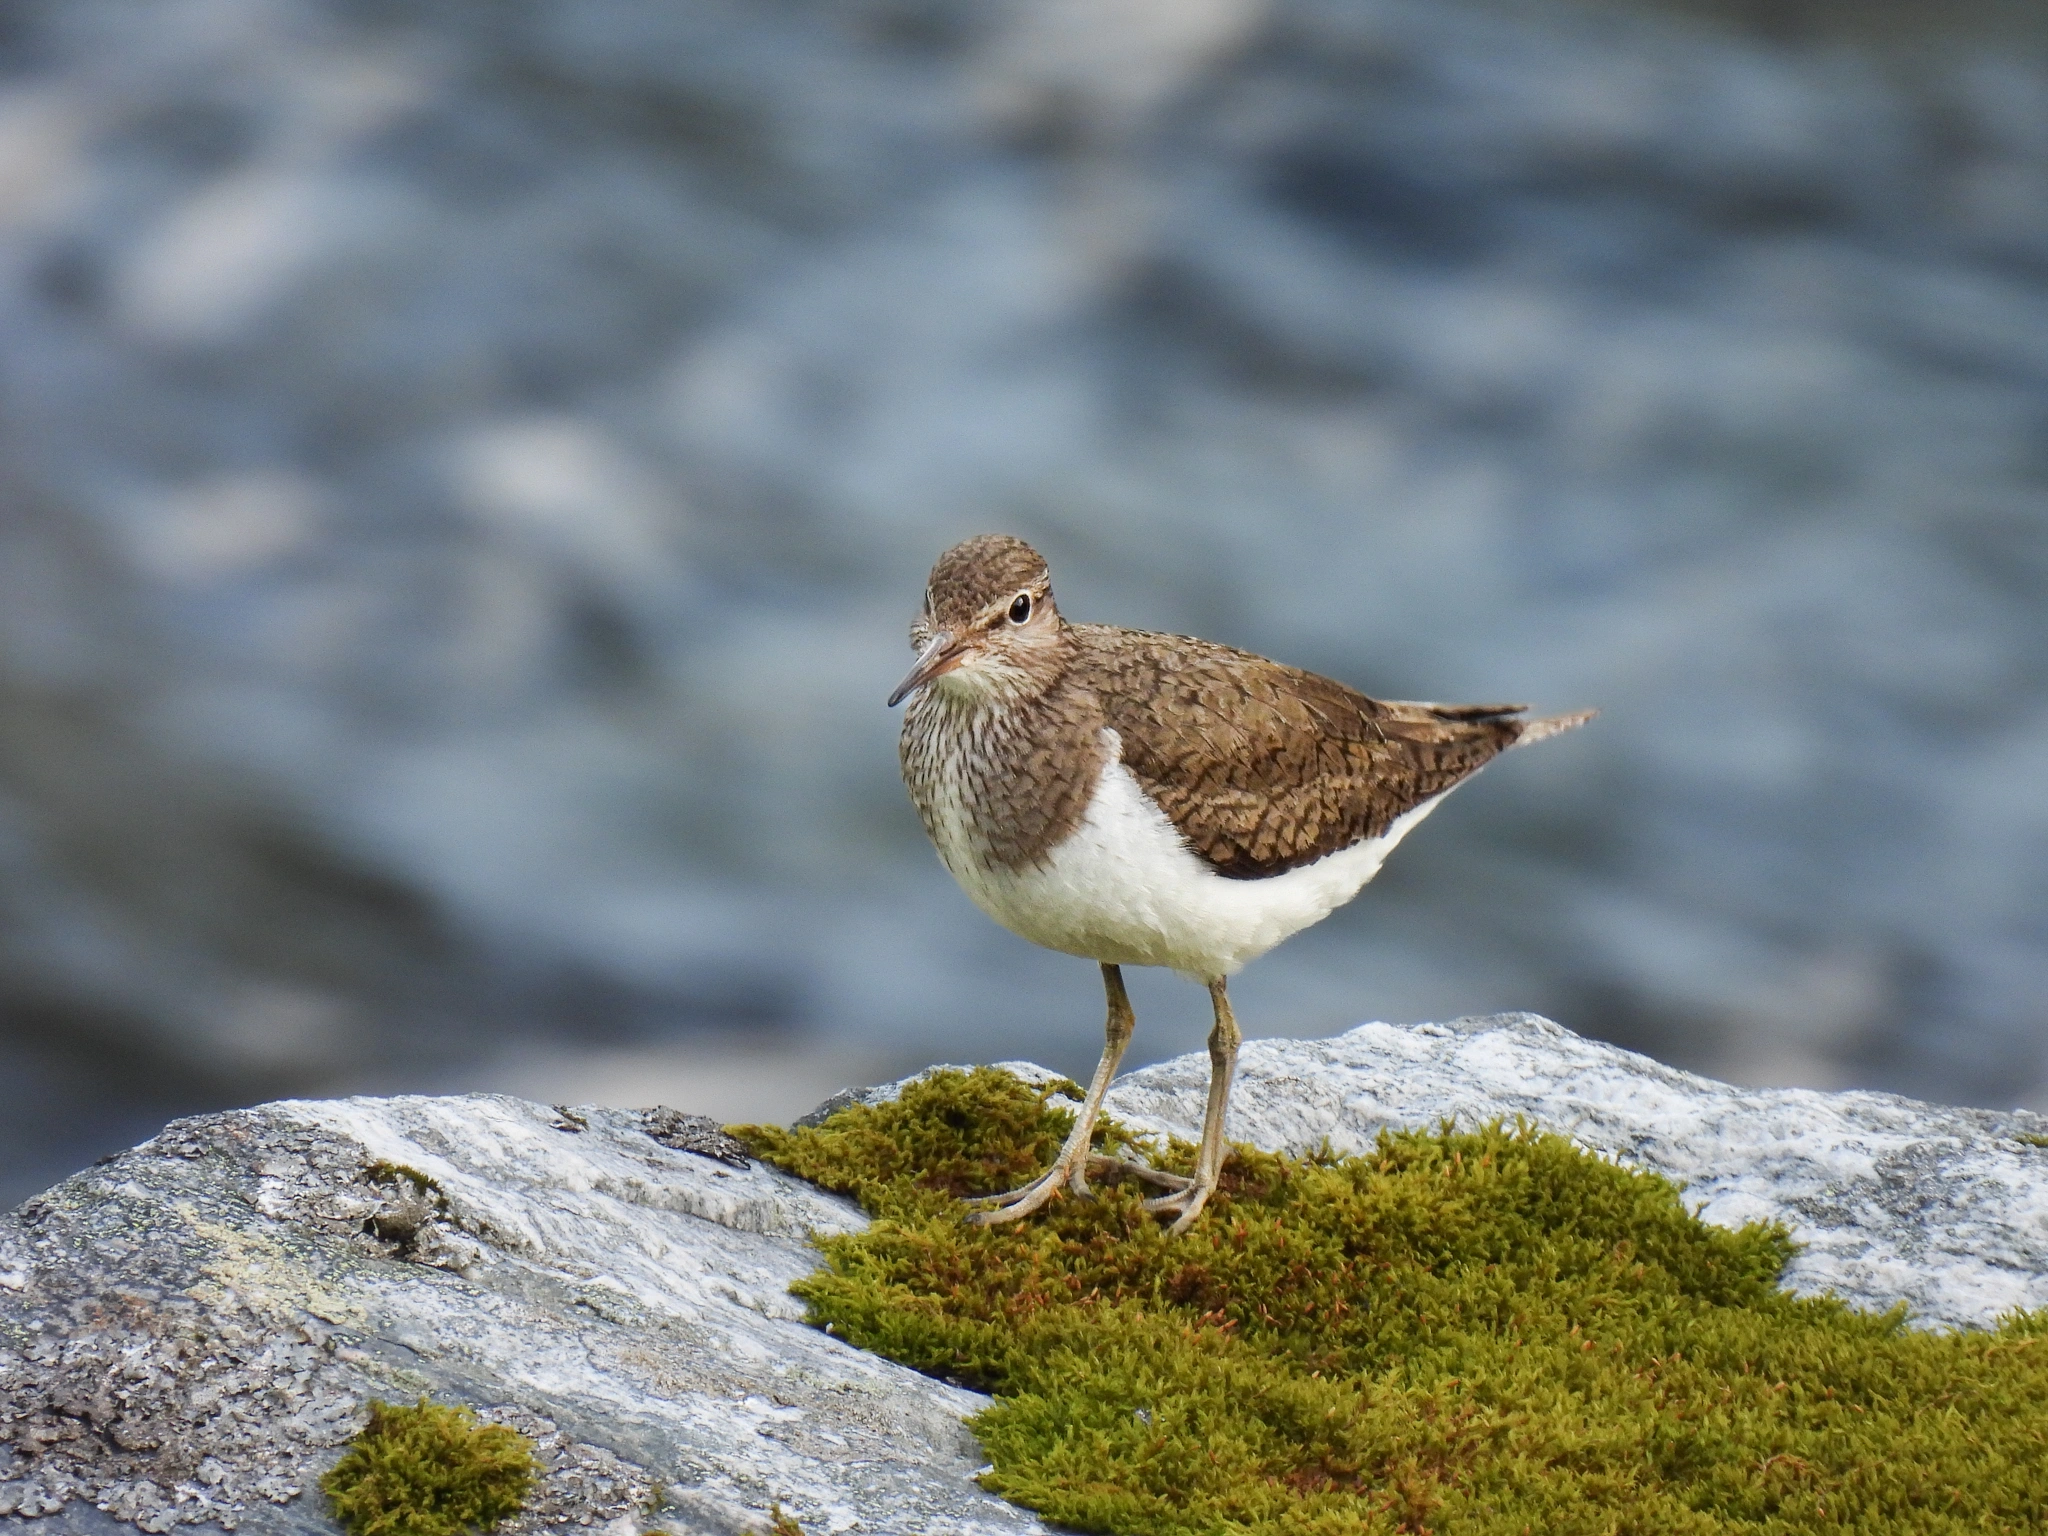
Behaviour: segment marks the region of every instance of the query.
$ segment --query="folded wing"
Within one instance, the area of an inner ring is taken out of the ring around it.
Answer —
[[[1121,737],[1123,762],[1205,861],[1226,877],[1254,879],[1277,875],[1384,832],[1403,814],[1453,787],[1508,747],[1581,724],[1591,713],[1533,721],[1521,718],[1526,705],[1453,705],[1375,700],[1333,681],[1210,642],[1119,633],[1116,645],[1094,626],[1074,626],[1081,647],[1079,680],[1093,688],[1107,722]]]

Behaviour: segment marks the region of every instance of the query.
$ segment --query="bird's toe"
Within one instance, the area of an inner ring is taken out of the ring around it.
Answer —
[[[1061,1162],[1056,1164],[1043,1175],[1025,1186],[998,1194],[966,1197],[963,1204],[993,1207],[973,1211],[966,1217],[970,1224],[986,1226],[1021,1218],[1039,1209],[1051,1200],[1068,1182],[1071,1170]],[[1088,1193],[1084,1183],[1081,1192]]]
[[[1098,1175],[1112,1173],[1122,1174],[1169,1191],[1180,1191],[1188,1188],[1195,1182],[1192,1178],[1152,1167],[1143,1163],[1101,1154],[1092,1154],[1088,1161],[1088,1171]]]
[[[1214,1185],[1200,1180],[1187,1180],[1185,1187],[1143,1202],[1143,1209],[1154,1215],[1175,1215],[1177,1218],[1168,1229],[1168,1235],[1179,1235],[1190,1229],[1214,1189]]]

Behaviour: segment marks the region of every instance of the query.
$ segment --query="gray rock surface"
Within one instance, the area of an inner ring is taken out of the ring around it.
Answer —
[[[813,1534],[1021,1536],[1044,1527],[970,1481],[981,1456],[960,1422],[985,1399],[854,1350],[805,1325],[787,1287],[815,1264],[808,1238],[861,1226],[853,1206],[762,1166],[738,1167],[716,1129],[671,1112],[564,1108],[479,1096],[286,1102],[173,1124],[153,1141],[85,1172],[0,1220],[0,1530],[82,1532],[217,1523],[250,1533],[333,1533],[313,1485],[374,1395],[461,1399],[539,1439],[549,1467],[537,1504],[508,1531],[741,1533],[778,1501]],[[1878,1309],[1905,1300],[1923,1325],[1982,1325],[2013,1306],[2048,1306],[2048,1149],[2015,1138],[2048,1135],[2048,1117],[1944,1109],[1882,1095],[1739,1090],[1665,1068],[1523,1013],[1409,1028],[1370,1023],[1332,1040],[1248,1043],[1229,1131],[1273,1150],[1365,1149],[1380,1128],[1523,1115],[1622,1160],[1686,1181],[1710,1222],[1783,1219],[1806,1245],[1786,1281]],[[1112,1111],[1144,1131],[1192,1135],[1206,1085],[1207,1057],[1198,1054],[1134,1072],[1111,1093]],[[890,1097],[901,1084],[837,1095],[839,1103]],[[1047,1069],[1009,1063],[1030,1081]]]
[[[678,1148],[673,1112],[562,1110],[495,1096],[287,1102],[174,1124],[153,1141],[74,1178],[0,1221],[0,1524],[54,1535],[127,1521],[148,1532],[211,1522],[248,1532],[334,1532],[314,1483],[362,1421],[366,1397],[457,1399],[538,1438],[549,1467],[532,1507],[504,1531],[736,1533],[760,1529],[777,1501],[816,1536],[850,1530],[997,1536],[1040,1529],[1030,1516],[980,1491],[969,1479],[982,1458],[960,1421],[985,1400],[863,1353],[805,1325],[787,1287],[816,1263],[807,1238],[863,1225],[857,1209],[776,1172]]]
[[[1213,635],[1391,694],[1605,705],[1597,727],[1503,765],[1437,813],[1360,902],[1245,979],[1246,1025],[1296,1033],[1528,1003],[1684,1064],[1750,1081],[1875,1084],[1966,1103],[2043,1090],[2043,847],[2048,845],[2048,548],[2040,427],[2048,354],[2048,86],[2035,7],[2014,0],[2028,36],[1974,31],[1983,4],[1683,5],[1756,15],[1770,38],[1637,3],[1590,8],[1563,0],[696,0],[155,0],[14,0],[0,24],[0,1053],[0,1069],[45,1074],[0,1126],[0,1183],[61,1144],[41,1183],[165,1119],[116,1123],[121,1097],[222,1102],[400,1084],[525,1031],[634,1037],[717,1027],[912,1045],[908,1061],[1023,1051],[1083,1072],[1097,1021],[1092,976],[990,931],[937,866],[899,791],[883,694],[903,669],[907,607],[935,550],[966,531],[1010,526],[1045,545],[1072,614]],[[1896,54],[1827,31],[1831,10],[1908,29]]]

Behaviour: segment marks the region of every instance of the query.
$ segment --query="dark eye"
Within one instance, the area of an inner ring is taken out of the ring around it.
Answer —
[[[1028,591],[1017,595],[1009,609],[1008,616],[1011,622],[1020,625],[1028,621],[1032,611],[1032,601]]]

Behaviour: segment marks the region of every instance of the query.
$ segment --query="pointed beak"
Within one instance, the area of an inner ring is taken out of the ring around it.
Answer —
[[[894,707],[913,691],[958,666],[965,656],[965,646],[956,642],[952,633],[938,630],[920,653],[913,667],[887,699],[887,706]]]

